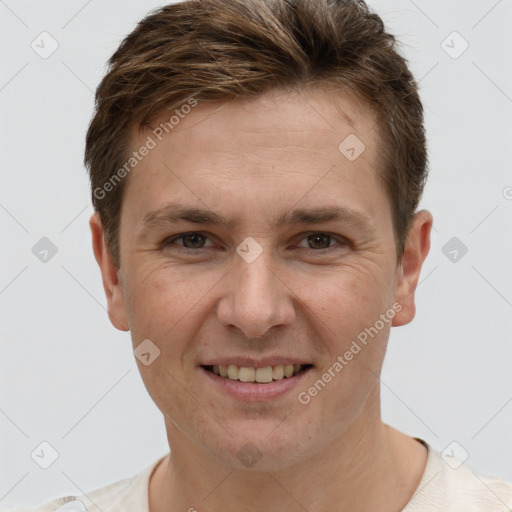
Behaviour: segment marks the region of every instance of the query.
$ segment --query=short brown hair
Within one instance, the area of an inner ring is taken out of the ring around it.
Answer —
[[[126,172],[120,173],[130,155],[130,136],[134,127],[141,129],[167,109],[172,110],[192,98],[197,102],[255,98],[277,88],[323,87],[351,93],[371,107],[377,116],[382,156],[378,171],[390,200],[398,260],[402,257],[406,236],[423,190],[427,174],[427,159],[422,106],[415,81],[404,58],[398,53],[394,36],[386,32],[381,18],[370,10],[362,0],[187,0],[154,10],[124,39],[109,61],[109,70],[97,88],[95,112],[86,136],[85,164],[89,171],[93,204],[101,219],[110,253],[116,266],[120,267],[119,230],[121,206]]]

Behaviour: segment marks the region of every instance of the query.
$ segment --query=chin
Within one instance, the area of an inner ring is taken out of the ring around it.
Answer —
[[[287,469],[315,454],[321,447],[316,445],[315,440],[319,437],[311,432],[300,432],[284,428],[285,422],[280,422],[265,420],[251,420],[237,425],[228,430],[232,435],[217,440],[214,447],[208,450],[221,463],[233,469],[260,472],[278,471]]]

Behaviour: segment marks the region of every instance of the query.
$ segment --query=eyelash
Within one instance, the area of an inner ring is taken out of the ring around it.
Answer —
[[[338,242],[340,246],[349,246],[350,242],[343,237],[334,235],[330,233],[326,232],[315,231],[306,233],[304,235],[300,240],[301,241],[313,235],[326,235],[332,239]],[[164,248],[173,244],[177,240],[182,239],[188,235],[200,235],[208,239],[210,238],[203,232],[185,232],[168,238],[162,243],[162,247]],[[330,246],[322,249],[318,249],[308,248],[303,247],[300,249],[306,249],[318,253],[331,250],[337,246]],[[177,246],[180,250],[197,252],[204,249],[206,249],[209,247],[202,247],[194,249],[182,246]]]

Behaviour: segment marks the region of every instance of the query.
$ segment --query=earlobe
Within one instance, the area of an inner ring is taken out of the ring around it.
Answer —
[[[402,308],[393,319],[392,325],[397,326],[404,325],[412,321],[416,313],[414,296],[423,263],[428,254],[430,247],[430,235],[433,222],[433,216],[426,210],[421,210],[415,214],[405,244],[402,260],[397,270],[397,283],[395,293],[395,301],[401,304]]]
[[[122,287],[119,278],[119,271],[114,264],[106,242],[100,217],[97,211],[91,217],[89,223],[91,229],[93,250],[95,258],[100,268],[103,285],[107,301],[109,318],[114,327],[122,331],[128,331],[129,329],[126,313]]]

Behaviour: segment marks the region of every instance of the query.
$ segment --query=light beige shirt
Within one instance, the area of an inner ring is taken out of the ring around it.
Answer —
[[[512,483],[493,477],[475,474],[467,464],[456,458],[444,459],[439,452],[435,450],[423,440],[417,439],[427,447],[428,453],[426,467],[420,483],[413,496],[402,512],[509,512],[512,508]],[[35,509],[18,509],[11,512],[149,512],[148,501],[148,491],[150,475],[165,455],[144,469],[140,474],[114,483],[81,496],[70,496],[57,499]],[[201,510],[201,505],[198,503],[194,505],[197,510]]]

